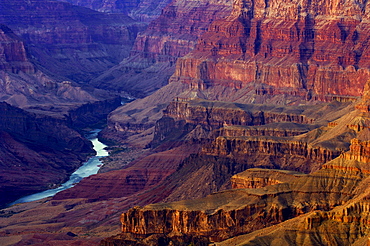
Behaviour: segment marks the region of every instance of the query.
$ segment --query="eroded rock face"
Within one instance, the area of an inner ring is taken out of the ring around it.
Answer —
[[[77,82],[87,81],[111,67],[128,55],[138,31],[142,30],[143,25],[135,23],[131,18],[122,14],[108,15],[84,8],[61,2],[37,0],[30,1],[19,0],[15,1],[1,1],[0,22],[7,25],[19,36],[27,43],[29,51],[38,65],[52,73],[54,75],[66,77]]]
[[[227,0],[219,1],[188,1],[176,0],[167,5],[162,11],[160,16],[151,22],[146,30],[138,34],[129,58],[123,60],[120,64],[93,81],[94,84],[99,85],[100,88],[118,88],[122,90],[129,91],[135,96],[139,97],[143,97],[152,93],[167,84],[169,78],[173,73],[176,60],[191,51],[194,47],[199,36],[207,31],[208,26],[215,20],[225,17],[230,13],[231,9],[232,1]],[[145,83],[137,81],[145,81]]]
[[[227,153],[215,153],[215,159],[220,159],[224,156],[235,157],[239,154],[229,154],[233,151],[247,153],[256,149],[251,145],[238,145],[237,141],[246,142],[256,139],[267,141],[255,152],[261,155],[268,155],[270,151],[278,151],[270,156],[269,160],[276,156],[278,160],[286,159],[278,155],[285,152],[283,147],[285,143],[292,147],[287,150],[291,156],[303,154],[302,149],[309,149],[300,145],[304,142],[310,148],[319,146],[338,151],[338,157],[332,160],[326,160],[319,170],[312,172],[308,175],[303,175],[291,172],[255,169],[233,176],[231,183],[238,189],[221,191],[200,199],[154,204],[143,207],[134,207],[121,216],[122,229],[121,240],[130,239],[139,242],[151,235],[195,235],[208,238],[212,242],[217,242],[243,234],[252,233],[253,242],[271,241],[268,227],[281,223],[289,223],[284,221],[294,218],[302,223],[291,232],[284,231],[285,235],[294,235],[293,238],[284,238],[285,242],[302,242],[303,238],[296,236],[303,230],[311,230],[304,239],[314,243],[333,239],[333,234],[328,226],[334,222],[351,236],[350,241],[343,236],[343,243],[356,241],[368,233],[366,229],[357,234],[355,229],[347,227],[352,220],[361,221],[358,228],[364,228],[368,225],[366,221],[367,202],[358,202],[358,199],[363,200],[368,186],[368,180],[370,172],[367,163],[369,130],[365,127],[355,131],[349,123],[360,116],[365,118],[369,116],[363,109],[366,102],[366,95],[357,110],[353,110],[334,121],[335,124],[319,128],[303,134],[290,137],[256,136],[235,136],[229,137],[219,136],[215,142],[220,141],[229,142],[221,145],[232,151]],[[341,150],[339,145],[335,146],[332,141],[340,138],[348,140],[346,136],[358,136],[351,143],[348,151]],[[242,164],[241,160],[245,160],[245,167],[249,164],[261,164],[258,158],[244,156],[234,163]],[[182,109],[179,119],[185,122],[190,115],[202,116],[202,113],[196,114],[186,114],[192,110]],[[204,121],[202,117],[195,117],[190,120],[196,120],[199,125],[211,124],[212,120]],[[192,157],[200,163],[206,163],[202,167],[208,166],[207,158]],[[273,226],[270,231],[280,231],[285,230],[283,226]],[[213,151],[218,148],[213,146],[208,149],[203,146],[203,153],[206,150]],[[289,159],[290,167],[298,162]],[[238,165],[230,164],[230,169],[239,167]],[[228,168],[213,168],[223,170],[227,174]],[[311,152],[317,154],[322,151],[316,149]],[[211,116],[212,111],[203,106]],[[314,160],[315,156],[311,156],[306,159]],[[321,111],[316,108],[314,115]],[[204,177],[207,170],[202,170]],[[322,212],[312,212],[318,209]],[[316,164],[321,160],[315,159]],[[213,182],[207,185],[214,186]],[[177,171],[181,173],[182,167]],[[298,141],[294,145],[292,141]],[[245,130],[243,134],[249,133]],[[259,230],[263,233],[258,234]]]
[[[35,69],[33,65],[28,61],[27,54],[23,42],[16,34],[15,35],[11,29],[4,25],[0,25],[0,48],[1,46],[0,53],[1,57],[0,64],[0,69],[7,72],[11,72],[16,73],[20,71],[27,73],[31,72],[32,73]]]
[[[356,188],[363,178],[357,176],[357,172],[367,173],[366,164],[353,161],[347,161],[340,158],[330,162],[320,171],[306,177],[302,177],[286,184],[268,186],[262,189],[242,189],[220,192],[202,199],[191,201],[152,205],[141,208],[134,208],[121,216],[122,232],[129,232],[135,235],[145,236],[154,233],[181,233],[189,235],[200,235],[208,237],[213,241],[219,241],[237,234],[249,232],[266,226],[276,224],[303,213],[317,209],[328,210],[349,200],[355,195]],[[338,185],[338,181],[335,177],[339,177],[342,184]],[[362,167],[353,169],[353,165]],[[318,185],[323,182],[327,184],[323,186]],[[144,223],[140,221],[150,221],[150,223]]]
[[[231,185],[233,189],[250,188],[254,189],[255,188],[261,188],[266,186],[289,182],[304,175],[301,173],[283,170],[273,169],[265,169],[253,168],[237,174],[231,177]]]
[[[246,87],[249,83],[259,83],[265,86],[261,93],[273,95],[284,93],[310,99],[331,100],[333,95],[348,96],[360,96],[364,85],[369,74],[367,54],[368,50],[361,45],[367,43],[366,38],[369,31],[367,26],[368,12],[367,4],[348,0],[344,5],[333,2],[322,4],[317,1],[295,1],[291,3],[284,3],[276,1],[235,1],[231,15],[223,20],[213,22],[206,33],[199,39],[195,50],[177,61],[175,74],[171,77],[171,81],[191,84],[193,88],[203,89],[217,85],[221,85],[238,89]]]
[[[63,0],[63,1],[96,10],[100,12],[118,13],[122,13],[126,14],[134,19],[146,22],[150,22],[161,14],[161,10],[170,2],[169,0],[157,1],[146,0],[142,1],[122,0]]]

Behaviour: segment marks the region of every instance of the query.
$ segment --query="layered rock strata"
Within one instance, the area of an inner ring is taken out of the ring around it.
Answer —
[[[207,237],[212,241],[219,241],[243,233],[247,233],[260,228],[279,223],[288,219],[316,209],[328,210],[347,201],[356,195],[356,188],[361,182],[363,178],[368,176],[368,170],[365,163],[354,161],[349,161],[339,158],[330,162],[321,170],[306,177],[302,177],[285,184],[279,184],[259,189],[242,189],[232,190],[216,193],[205,198],[191,201],[184,201],[165,204],[155,204],[140,208],[133,208],[121,216],[122,232],[128,232],[141,237],[151,234],[162,233],[176,233],[188,235],[199,235]]]
[[[125,59],[118,65],[93,81],[93,83],[97,85],[101,88],[117,88],[121,90],[130,91],[133,96],[140,97],[144,97],[152,93],[167,84],[169,78],[173,73],[176,60],[189,52],[194,48],[197,38],[202,34],[207,31],[209,24],[218,19],[225,17],[230,13],[232,2],[227,0],[219,1],[188,1],[176,0],[168,4],[162,11],[160,16],[151,22],[146,30],[138,34],[129,58]],[[147,83],[138,83],[138,81],[144,81]]]
[[[233,189],[250,188],[254,189],[255,188],[261,188],[267,186],[272,185],[289,182],[304,175],[305,174],[301,173],[290,171],[274,169],[269,169],[253,168],[237,174],[231,177],[231,185]]]
[[[271,138],[259,137],[258,138],[252,137],[217,137],[215,141],[210,144],[203,147],[202,151],[205,153],[218,156],[233,156],[237,158],[247,158],[255,155],[258,153],[278,159],[280,158],[285,159],[293,156],[299,159],[306,160],[310,160],[309,162],[322,164],[340,155],[343,151],[313,146],[305,142],[296,141],[293,139]],[[299,168],[295,165],[289,164],[289,160],[283,168],[288,168],[290,167]],[[300,171],[312,170],[309,166],[304,166]]]
[[[332,160],[325,163],[319,170],[307,175],[298,175],[281,171],[276,172],[255,170],[247,171],[238,176],[234,176],[234,187],[243,186],[251,187],[218,192],[201,199],[187,200],[169,203],[161,203],[149,205],[142,208],[138,207],[133,208],[121,216],[122,230],[121,238],[136,238],[137,242],[141,242],[150,235],[156,234],[198,235],[214,242],[221,241],[241,234],[254,235],[253,242],[269,241],[273,240],[268,233],[275,230],[274,225],[281,223],[290,223],[286,220],[300,221],[304,218],[305,230],[309,230],[312,234],[308,233],[306,239],[312,242],[331,241],[333,236],[327,226],[336,221],[351,238],[349,242],[353,242],[366,235],[367,231],[362,229],[360,233],[347,227],[348,223],[356,217],[360,222],[358,228],[366,228],[366,222],[355,215],[366,209],[367,205],[357,204],[356,199],[363,196],[367,188],[370,171],[367,162],[369,154],[367,150],[369,132],[366,127],[356,132],[347,124],[358,117],[368,117],[368,113],[361,108],[350,112],[335,121],[335,125],[319,128],[305,134],[284,138],[314,143],[318,146],[335,147],[332,141],[340,138],[348,142],[348,136],[358,136],[351,141],[349,151]],[[262,155],[270,151],[279,151],[279,146],[284,144],[283,138],[270,137],[227,137],[219,136],[216,140],[230,143],[221,145],[233,152],[248,153],[254,147],[232,144],[241,141],[247,141],[254,138],[278,139],[275,146],[264,145],[256,151]],[[285,232],[285,242],[301,242],[298,236],[300,229],[295,228],[292,232]],[[356,204],[347,209],[340,210],[342,204],[349,205],[352,200]],[[259,163],[250,157],[241,159],[247,162]],[[289,153],[302,148],[291,147]],[[366,95],[363,100],[359,105],[366,105]],[[227,154],[221,152],[216,154],[218,157]],[[323,212],[314,213],[315,209]],[[297,142],[298,146],[304,142]],[[333,211],[342,211],[337,214]],[[354,210],[353,216],[349,215]],[[277,152],[272,156],[278,156]],[[348,238],[342,242],[348,242]],[[293,234],[293,238],[288,237]]]
[[[23,41],[8,27],[1,24],[0,27],[0,54],[1,58],[0,63],[0,70],[8,72],[16,73],[20,71],[28,73],[31,73],[35,71],[34,67],[28,60],[27,55]]]
[[[249,136],[265,136],[286,137],[290,137],[300,135],[310,131],[316,126],[312,125],[308,125],[296,123],[284,122],[280,122],[278,123],[273,123],[260,126],[239,126],[241,125],[229,126],[223,127],[216,131],[215,132],[215,137],[222,136],[228,137]]]
[[[62,0],[76,5],[85,7],[96,10],[100,12],[111,13],[123,13],[133,18],[133,19],[145,22],[149,22],[153,20],[158,17],[161,13],[162,9],[170,2],[169,0],[157,1],[146,0],[146,1],[108,0]]]
[[[157,144],[162,141],[183,136],[193,130],[198,125],[202,125],[207,131],[215,130],[224,126],[255,126],[278,122],[289,122],[303,124],[311,124],[316,120],[303,112],[309,108],[303,107],[289,108],[269,106],[240,104],[234,103],[202,100],[198,100],[182,101],[172,101],[163,112],[163,116],[156,124],[153,144]]]
[[[360,96],[364,85],[369,75],[367,40],[368,32],[367,21],[369,17],[367,3],[348,1],[344,4],[329,3],[325,4],[319,4],[315,1],[295,1],[289,4],[276,1],[234,1],[232,14],[225,19],[213,22],[206,33],[199,39],[195,50],[179,60],[176,65],[176,71],[170,80],[189,84],[194,88],[204,89],[220,85],[240,89],[245,87],[252,83],[257,83],[263,85],[259,93],[273,95],[284,93],[308,99],[331,100],[337,96],[347,96],[351,100],[352,96]]]
[[[143,29],[143,24],[136,23],[129,17],[122,14],[108,15],[84,8],[61,2],[53,1],[36,0],[30,1],[19,0],[15,1],[2,1],[1,5],[0,22],[7,25],[28,44],[28,50],[32,55],[34,60],[39,66],[58,78],[68,78],[77,82],[86,82],[116,64],[125,57],[126,57],[134,42],[137,32]]]

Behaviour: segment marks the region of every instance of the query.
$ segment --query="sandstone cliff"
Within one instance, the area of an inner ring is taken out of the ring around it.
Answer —
[[[367,57],[367,21],[369,16],[367,2],[346,1],[344,4],[333,1],[322,4],[316,1],[294,1],[290,3],[284,3],[277,1],[234,1],[232,14],[225,19],[213,22],[206,33],[199,39],[195,50],[179,60],[176,65],[176,71],[170,80],[191,84],[193,88],[205,89],[213,86],[220,85],[234,88],[238,90],[254,83],[263,84],[258,93],[272,96],[278,94],[288,94],[308,99],[331,100],[335,95],[344,96],[360,96],[364,85],[369,75]]]
[[[231,185],[233,189],[248,188],[261,188],[266,186],[289,182],[304,175],[305,174],[301,173],[290,171],[275,169],[269,169],[253,168],[237,174],[231,177]]]
[[[192,156],[193,161],[185,161],[176,174],[184,178],[181,182],[181,188],[190,187],[186,180],[193,175],[199,177],[208,175],[205,168],[209,166],[210,154],[214,154],[214,163],[221,163],[221,158],[228,158],[222,162],[231,164],[230,166],[223,164],[212,170],[222,170],[224,177],[237,170],[261,164],[259,156],[273,153],[269,158],[270,163],[282,163],[287,159],[288,166],[279,166],[290,169],[298,161],[280,156],[286,150],[288,156],[297,156],[312,153],[304,158],[315,163],[324,163],[308,175],[298,175],[284,171],[247,171],[232,178],[231,184],[238,188],[243,186],[248,188],[221,191],[199,199],[155,204],[130,209],[121,215],[122,234],[103,241],[101,245],[114,245],[129,239],[139,244],[146,244],[153,235],[177,243],[176,239],[170,239],[175,234],[184,240],[195,235],[211,242],[218,242],[244,233],[257,245],[265,240],[274,240],[268,235],[270,227],[273,233],[276,227],[283,228],[275,225],[291,219],[295,221],[304,221],[299,228],[285,234],[291,238],[278,241],[303,243],[302,239],[313,244],[317,242],[333,242],[333,234],[328,226],[334,221],[338,224],[337,228],[343,228],[351,238],[339,237],[338,245],[359,240],[367,234],[366,229],[356,229],[348,227],[350,221],[361,221],[356,228],[366,228],[366,204],[356,202],[357,197],[362,196],[370,173],[367,163],[368,159],[368,143],[369,131],[367,123],[368,111],[365,106],[367,92],[365,92],[363,100],[357,104],[356,110],[341,110],[347,114],[336,114],[329,116],[315,106],[315,110],[305,110],[313,115],[319,115],[334,119],[331,123],[299,135],[285,137],[271,136],[218,136],[215,141],[203,146],[203,155]],[[180,110],[165,111],[165,117],[169,117],[171,111],[173,119],[200,125],[218,128],[216,116],[211,117],[214,108],[205,107],[207,101],[197,100],[197,110],[188,106],[192,103],[181,101],[182,105],[188,105]],[[212,179],[218,182],[206,182],[209,189],[220,190],[226,188],[226,182],[220,185],[221,179]],[[165,201],[177,200],[182,197],[175,188]],[[304,239],[299,237],[300,230],[311,230]],[[192,169],[190,177],[183,174],[183,168]],[[195,185],[191,189],[196,195],[198,182],[190,179]],[[218,102],[212,105],[221,105],[226,111],[232,107],[225,107],[225,103]],[[340,211],[340,205],[356,203]],[[232,117],[238,124],[242,124],[238,117]],[[330,151],[336,151],[336,155],[330,156]],[[362,117],[366,121],[359,121],[357,117]],[[252,142],[258,142],[257,147],[253,146]],[[316,120],[321,124],[326,121]],[[314,213],[315,209],[323,212]],[[278,158],[272,162],[273,156]],[[284,144],[291,147],[284,148]],[[248,130],[242,133],[249,134]],[[351,145],[346,147],[349,141]],[[211,181],[205,178],[201,180]]]
[[[357,194],[356,189],[363,179],[368,176],[367,164],[356,161],[350,161],[339,158],[324,165],[323,169],[306,177],[302,177],[285,184],[279,184],[259,189],[242,189],[232,190],[216,193],[205,198],[191,201],[184,201],[165,204],[155,204],[140,208],[134,208],[123,214],[121,218],[122,226],[122,232],[129,232],[140,237],[155,233],[178,233],[188,235],[200,235],[208,238],[212,241],[219,241],[243,233],[247,233],[260,228],[279,223],[304,213],[318,209],[323,210],[328,210],[349,200]]]
[[[160,16],[151,22],[146,30],[138,34],[133,47],[128,58],[124,60],[118,65],[92,81],[93,83],[101,88],[110,88],[128,91],[133,95],[137,97],[144,97],[152,93],[167,84],[169,78],[173,73],[176,60],[191,51],[194,47],[199,36],[206,31],[210,23],[217,19],[225,17],[230,13],[232,2],[227,0],[219,1],[190,1],[174,0],[163,9]]]
[[[28,60],[26,51],[24,45],[22,41],[11,29],[4,25],[0,25],[0,43],[1,47],[0,52],[1,58],[0,69],[7,72],[11,72],[16,73],[20,71],[26,72],[34,72],[35,68]]]

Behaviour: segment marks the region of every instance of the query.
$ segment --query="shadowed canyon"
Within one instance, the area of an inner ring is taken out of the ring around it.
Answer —
[[[2,0],[0,7],[0,245],[98,245],[102,246],[211,245],[369,245],[370,171],[370,5],[367,1],[273,0],[141,0]],[[85,135],[93,129],[100,129],[99,140],[107,145],[108,156],[101,158],[102,164],[98,173],[85,178],[70,188],[44,199],[8,206],[22,196],[61,186],[74,171],[96,153]]]

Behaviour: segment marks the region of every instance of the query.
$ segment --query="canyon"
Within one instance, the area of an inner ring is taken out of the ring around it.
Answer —
[[[133,1],[66,1],[4,1],[0,16],[0,62],[1,96],[0,113],[2,186],[7,192],[3,204],[18,196],[58,185],[92,153],[91,147],[83,137],[83,131],[107,119],[106,126],[98,136],[109,145],[110,156],[103,159],[103,165],[99,173],[84,179],[74,187],[42,200],[13,206],[0,210],[0,242],[5,245],[248,245],[364,245],[368,243],[368,205],[370,102],[368,39],[369,2],[365,1],[258,1],[194,1],[174,0],[170,2]],[[135,100],[122,105],[120,95]],[[42,178],[36,175],[41,170],[48,173]],[[25,10],[15,17],[10,14],[20,10]]]
[[[177,59],[185,55],[195,48],[197,38],[206,31],[209,24],[216,20],[226,16],[231,12],[232,2],[228,0],[218,1],[188,1],[179,0],[171,2],[163,8],[160,15],[155,20],[151,21],[145,31],[139,33],[132,48],[128,57],[115,66],[90,82],[101,89],[110,89],[114,88],[128,92],[135,97],[142,98],[151,94],[168,83],[169,77],[173,74]]]

